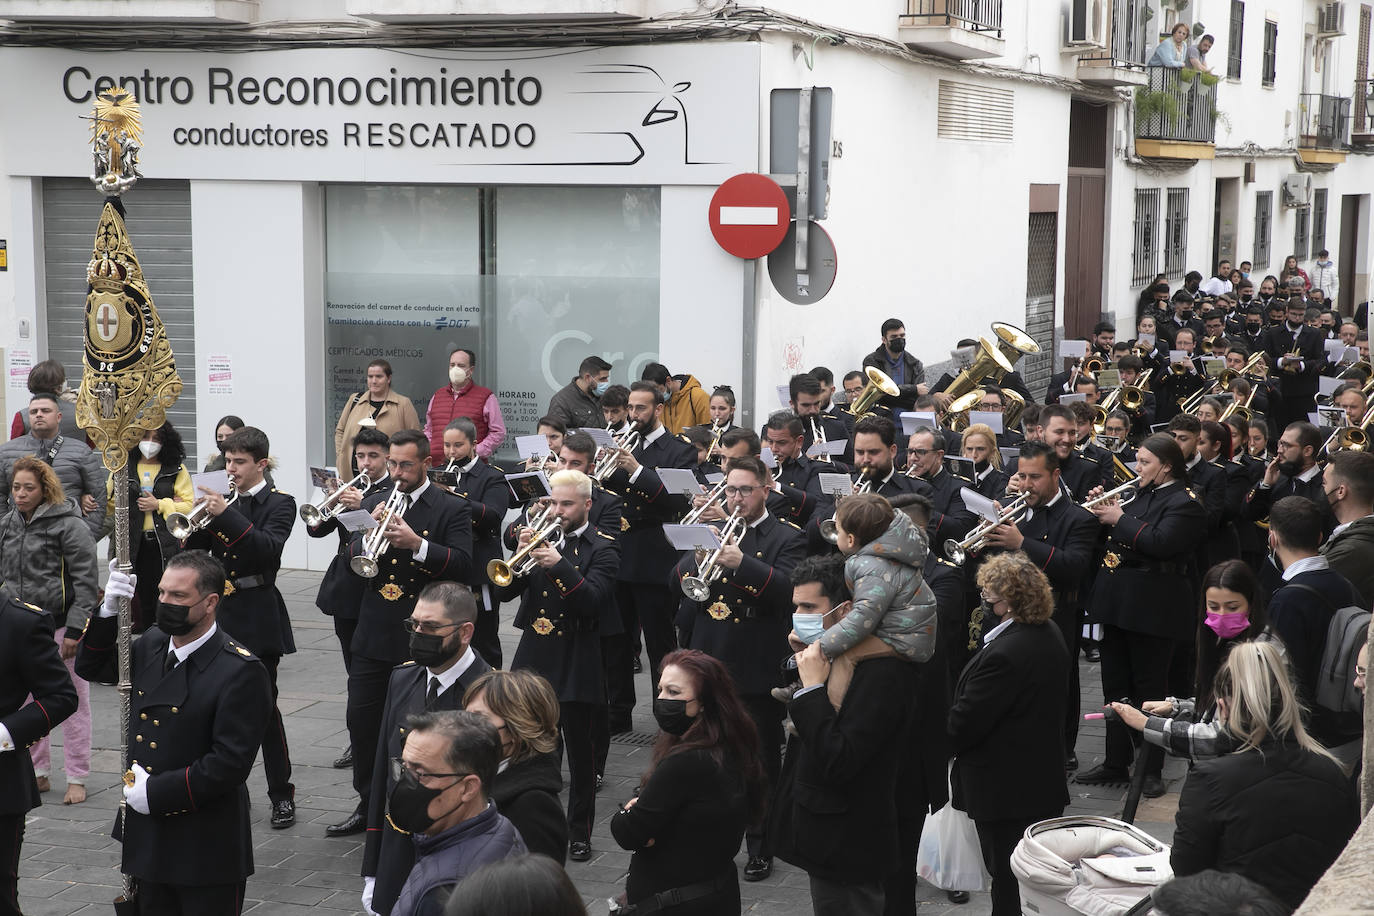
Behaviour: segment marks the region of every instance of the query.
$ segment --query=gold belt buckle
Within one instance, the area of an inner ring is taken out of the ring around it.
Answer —
[[[1110,571],[1114,571],[1122,564],[1122,559],[1120,555],[1113,551],[1109,551],[1104,555],[1103,565]]]

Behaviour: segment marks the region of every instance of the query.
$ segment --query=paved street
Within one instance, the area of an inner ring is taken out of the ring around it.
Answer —
[[[253,802],[256,872],[248,882],[246,910],[258,916],[292,916],[309,912],[359,913],[361,838],[326,839],[324,826],[342,819],[355,805],[348,773],[329,766],[347,743],[344,721],[344,673],[330,622],[313,607],[320,574],[290,570],[278,579],[291,611],[300,652],[286,659],[281,668],[281,702],[294,764],[298,823],[292,830],[270,830],[260,761],[249,784]],[[59,768],[52,775],[53,789],[28,819],[20,881],[21,906],[27,916],[107,913],[118,884],[119,845],[108,836],[118,798],[118,715],[115,689],[93,685],[94,749],[88,802],[77,806],[61,805],[66,780]],[[653,728],[645,677],[640,678],[634,733],[613,741],[594,840],[594,857],[588,862],[567,865],[593,916],[607,913],[606,898],[621,889],[630,856],[614,844],[605,825],[617,802],[629,797],[645,762]],[[810,912],[805,874],[780,862],[769,881],[742,885],[745,913],[769,916]],[[1142,806],[1137,821],[1144,830],[1167,843],[1184,767],[1172,759],[1165,768],[1171,794]],[[1123,790],[1093,790],[1071,783],[1071,813],[1119,814]],[[975,894],[969,905],[952,906],[944,893],[921,885],[922,913],[980,916],[990,911],[987,893]],[[1103,725],[1089,722],[1080,737],[1078,754],[1084,769],[1100,761]],[[1082,665],[1085,707],[1101,696],[1096,665]],[[518,633],[509,626],[509,607],[503,636],[507,659],[513,654]],[[1008,760],[1008,779],[1015,779],[1016,760]]]

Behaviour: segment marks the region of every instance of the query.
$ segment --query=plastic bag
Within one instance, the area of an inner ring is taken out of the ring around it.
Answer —
[[[989,887],[990,876],[984,865],[975,825],[966,813],[955,808],[952,803],[948,803],[925,820],[917,854],[917,872],[920,877],[941,890],[983,891]]]

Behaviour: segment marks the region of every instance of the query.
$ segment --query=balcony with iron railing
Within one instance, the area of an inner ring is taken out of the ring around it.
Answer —
[[[1332,164],[1344,161],[1350,145],[1352,99],[1348,97],[1311,93],[1304,93],[1299,95],[1298,116],[1299,131],[1298,144],[1298,156],[1303,162]]]
[[[1135,129],[1137,154],[1145,157],[1196,160],[1214,158],[1215,125],[1217,117],[1217,76],[1193,70],[1151,66],[1145,69],[1147,80],[1135,93]]]
[[[911,48],[961,60],[984,59],[1002,56],[1005,49],[1002,27],[1002,0],[907,0],[907,11],[899,17],[899,39]]]
[[[1149,39],[1149,23],[1153,14],[1147,0],[1086,0],[1089,6],[1100,4],[1110,6],[1109,18],[1105,9],[1098,11],[1106,28],[1095,51],[1082,52],[1078,57],[1076,77],[1084,82],[1108,86],[1145,85],[1144,65],[1152,49]]]
[[[1374,79],[1356,80],[1352,107],[1353,111],[1351,123],[1351,145],[1367,148],[1374,145]]]

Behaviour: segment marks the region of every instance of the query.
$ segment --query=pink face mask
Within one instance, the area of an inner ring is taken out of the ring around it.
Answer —
[[[1248,613],[1240,613],[1222,614],[1208,611],[1205,615],[1205,625],[1219,637],[1225,639],[1233,638],[1245,630],[1249,624]]]

